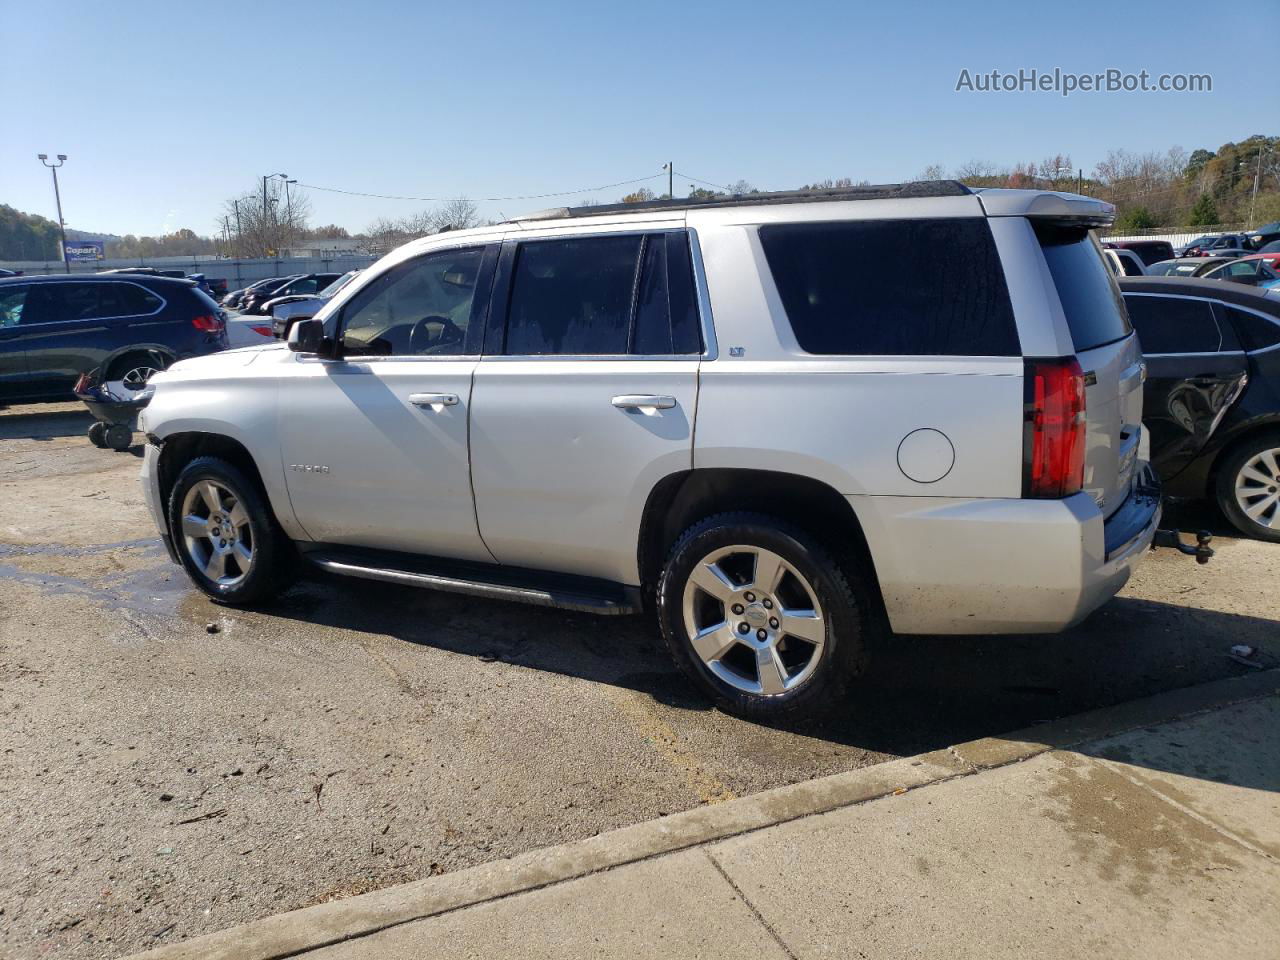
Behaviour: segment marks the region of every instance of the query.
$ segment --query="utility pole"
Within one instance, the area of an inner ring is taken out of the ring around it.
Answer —
[[[61,249],[65,273],[70,274],[69,260],[66,245],[65,224],[63,218],[60,200],[60,193],[57,174],[57,170],[67,159],[66,155],[57,155],[58,163],[48,163],[48,154],[39,154],[38,157],[44,166],[50,168],[52,172],[61,242]]]
[[[1261,143],[1258,152],[1257,165],[1255,173],[1255,179],[1252,194],[1249,217],[1248,226],[1251,230],[1253,223],[1254,211],[1254,207],[1259,186],[1261,162],[1263,150]]]
[[[668,161],[664,166],[668,173],[668,197],[674,200],[673,180],[674,170],[672,161]]]
[[[1077,187],[1076,194],[1082,194],[1082,168],[1078,168]]]
[[[239,209],[239,199],[233,201],[234,210],[236,222],[236,234],[235,255],[239,258],[242,247],[242,234],[241,217]]]

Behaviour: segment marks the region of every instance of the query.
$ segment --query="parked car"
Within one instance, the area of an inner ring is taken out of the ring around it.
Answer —
[[[1147,270],[1147,276],[1166,276],[1197,277],[1219,266],[1230,262],[1237,258],[1231,257],[1195,257],[1191,258],[1180,258],[1161,262],[1151,265]]]
[[[1252,286],[1269,287],[1280,281],[1280,277],[1263,259],[1256,257],[1243,257],[1217,266],[1201,274],[1204,279],[1228,281]]]
[[[1254,248],[1247,234],[1230,233],[1221,235],[1199,237],[1192,241],[1177,252],[1179,257],[1209,256],[1216,255],[1225,250],[1242,250],[1246,252],[1252,252]]]
[[[264,313],[272,317],[271,328],[275,337],[284,339],[295,321],[311,317],[345,286],[359,274],[360,270],[352,270],[342,275],[326,287],[312,295],[293,295],[273,298],[263,306]]]
[[[1113,274],[1119,276],[1141,276],[1146,275],[1146,267],[1137,254],[1130,250],[1119,248],[1113,248],[1102,251]]]
[[[206,355],[224,349],[227,344],[222,310],[191,281],[148,275],[58,275],[0,279],[0,401],[72,400],[71,389],[81,374],[101,369],[106,380],[122,382],[126,389],[140,389],[154,373],[176,360]]]
[[[1280,249],[1280,221],[1274,221],[1263,225],[1255,230],[1249,232],[1250,245],[1261,252],[1268,246],[1275,244]]]
[[[1122,240],[1118,241],[1107,241],[1102,245],[1106,248],[1118,250],[1130,250],[1140,258],[1144,266],[1174,258],[1176,254],[1172,244],[1165,240]]]
[[[115,268],[97,271],[97,275],[113,275],[124,274],[144,276],[160,276],[174,278],[185,278],[184,271],[177,269],[163,269],[147,266],[136,266],[138,267]]]
[[[242,312],[256,314],[266,314],[264,307],[267,301],[281,296],[298,295],[313,295],[319,290],[329,285],[339,277],[339,273],[313,273],[293,276],[276,288],[263,287],[247,293],[241,302],[239,308]]]
[[[277,289],[294,276],[290,275],[285,277],[275,277],[262,279],[241,289],[232,292],[223,298],[222,305],[231,308],[239,308],[242,304],[245,297],[256,291],[268,291]]]
[[[1169,278],[1125,278],[1120,283],[1129,315],[1142,343],[1148,370],[1144,394],[1144,421],[1149,433],[1151,462],[1160,475],[1170,496],[1213,499],[1233,526],[1249,536],[1280,543],[1280,348],[1280,302],[1248,287],[1199,279]]]
[[[214,300],[220,302],[223,297],[228,293],[228,281],[224,278],[206,278],[206,284],[208,285],[210,293]]]
[[[1161,510],[1156,478],[1140,460],[1141,354],[1092,229],[1110,223],[1111,205],[1067,194],[969,188],[950,182],[552,211],[510,223],[425,237],[382,259],[291,332],[287,348],[267,347],[177,364],[158,377],[145,417],[144,498],[173,555],[200,589],[220,603],[251,604],[288,584],[295,557],[334,573],[611,614],[655,609],[669,652],[691,679],[724,710],[767,719],[843,706],[846,687],[884,623],[899,633],[1050,633],[1077,622],[1119,590],[1153,541]],[[885,269],[931,250],[928,272]]]
[[[238,313],[228,316],[226,324],[229,347],[236,348],[265,344],[275,339],[271,323],[268,318],[252,314]]]
[[[21,271],[16,271],[0,268],[0,278],[6,278],[11,277],[20,276],[24,273]]]

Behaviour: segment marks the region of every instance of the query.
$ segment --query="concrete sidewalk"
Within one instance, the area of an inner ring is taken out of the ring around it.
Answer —
[[[252,960],[304,955],[311,960],[394,960],[413,957],[917,957],[1277,957],[1280,951],[1280,678],[1270,672],[1178,691],[1033,729],[768,792],[460,872],[275,917],[144,954],[152,960],[200,957]]]

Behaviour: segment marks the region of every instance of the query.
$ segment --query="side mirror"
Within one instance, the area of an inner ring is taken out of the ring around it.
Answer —
[[[294,352],[312,354],[319,354],[323,348],[324,340],[324,331],[323,322],[312,318],[295,321],[289,332],[287,343],[290,350]]]

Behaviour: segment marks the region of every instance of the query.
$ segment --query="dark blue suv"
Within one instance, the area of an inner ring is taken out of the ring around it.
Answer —
[[[225,313],[192,281],[148,275],[75,275],[0,278],[0,403],[72,399],[72,387],[82,373],[98,370],[106,381],[122,381],[127,389],[140,389],[152,373],[179,359],[212,353],[226,348]]]

